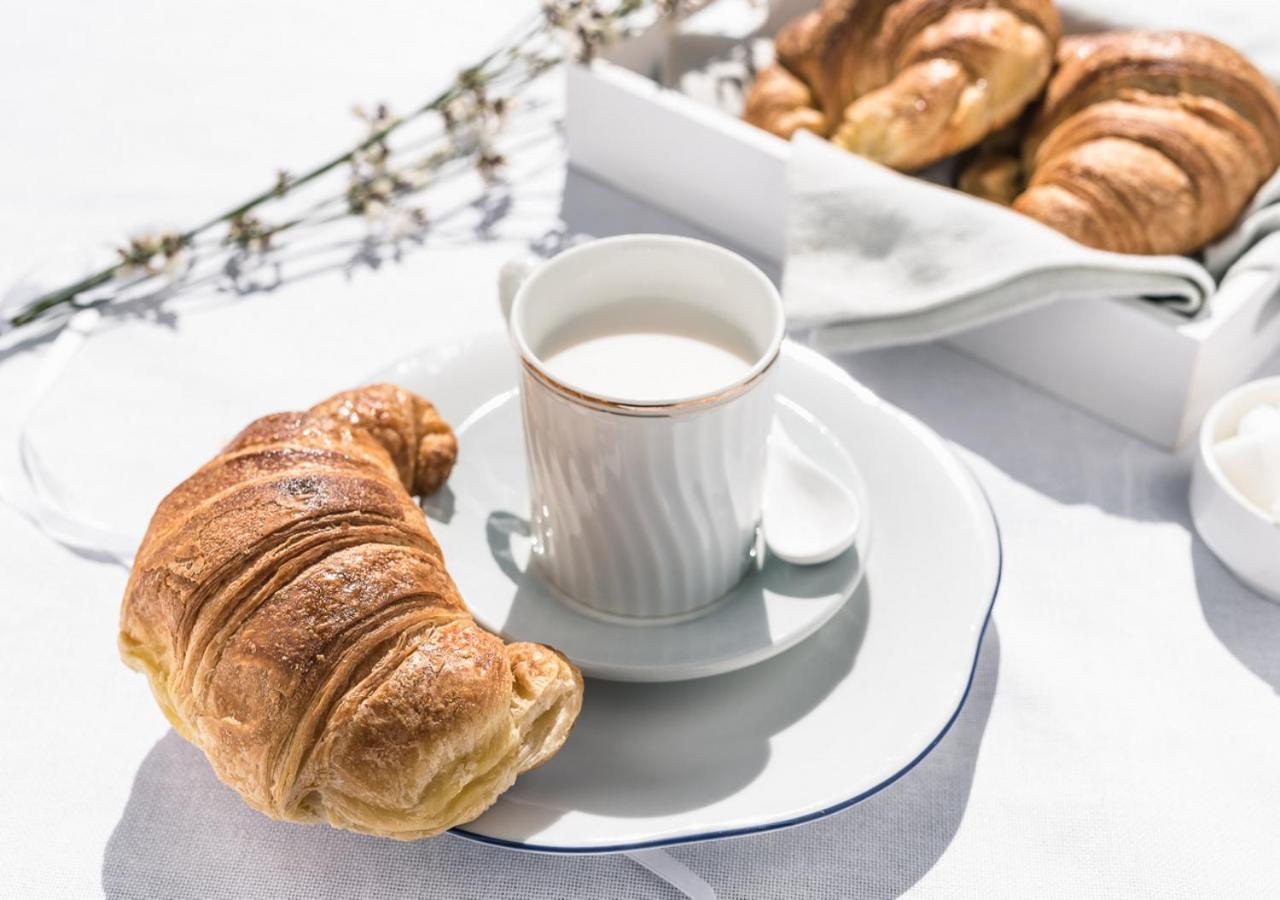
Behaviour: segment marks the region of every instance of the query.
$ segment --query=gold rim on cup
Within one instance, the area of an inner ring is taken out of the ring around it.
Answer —
[[[573,388],[555,379],[521,354],[520,359],[524,371],[536,382],[577,404],[610,414],[643,417],[673,417],[693,414],[728,403],[745,393],[760,381],[771,371],[781,354],[779,347],[762,367],[756,370],[750,377],[714,394],[666,403],[648,404],[632,404],[591,395]]]
[[[784,316],[767,347],[765,356],[755,362],[750,373],[743,379],[713,394],[658,402],[636,403],[591,394],[565,384],[551,375],[517,331],[513,329],[514,343],[523,368],[533,380],[557,394],[579,405],[611,414],[638,417],[673,417],[693,414],[725,404],[747,392],[770,372],[780,357],[786,332]],[[731,258],[735,264],[745,265],[773,297],[777,306],[782,306],[776,287],[757,266],[733,251],[708,241],[672,235],[636,234],[597,239],[570,249],[543,264],[548,267],[578,254],[598,252],[612,244],[628,243],[640,239],[654,243],[692,246],[701,251]],[[514,300],[510,317],[515,321],[516,307],[532,278],[521,285]]]

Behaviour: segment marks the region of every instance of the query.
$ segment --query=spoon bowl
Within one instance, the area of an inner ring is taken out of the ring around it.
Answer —
[[[857,500],[844,484],[798,446],[776,420],[769,436],[762,519],[763,536],[770,552],[788,563],[805,566],[823,564],[839,556],[854,543],[861,520],[861,509]]]

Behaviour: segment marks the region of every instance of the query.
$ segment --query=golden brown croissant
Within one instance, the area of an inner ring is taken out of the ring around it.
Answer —
[[[776,63],[763,70],[747,94],[744,119],[785,138],[802,128],[822,134],[846,149],[901,170],[916,170],[975,144],[986,135],[1012,122],[1039,93],[1049,76],[1061,23],[1051,0],[824,0],[821,8],[787,25],[775,42]]]
[[[126,664],[147,674],[158,703],[176,730],[204,750],[217,774],[252,806],[276,818],[330,825],[402,839],[430,836],[478,816],[523,772],[547,760],[562,744],[581,706],[582,682],[578,671],[556,652],[541,645],[504,642],[476,626],[446,570],[440,548],[410,494],[430,494],[444,483],[456,456],[456,438],[429,402],[389,384],[337,395],[308,411],[260,418],[161,502],[139,550],[121,608],[120,649]]]
[[[1266,78],[1236,51],[1206,36],[1187,33],[1116,32],[1065,39],[1044,102],[1023,143],[1020,163],[1026,188],[1012,200],[1012,206],[1087,245],[1116,252],[1146,254],[1187,253],[1200,249],[1231,226],[1258,188],[1280,166],[1280,97]],[[1008,161],[987,157],[961,179],[962,189],[1008,203]]]

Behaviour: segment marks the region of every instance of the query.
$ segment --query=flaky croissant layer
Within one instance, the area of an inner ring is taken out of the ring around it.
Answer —
[[[747,93],[744,119],[787,139],[802,128],[823,135],[850,151],[906,172],[921,168],[968,147],[1014,120],[1039,93],[1048,78],[1061,28],[1051,0],[825,0],[819,9],[789,24],[777,35],[775,64],[762,71]]]
[[[962,189],[1004,203],[1090,246],[1116,252],[1142,254],[1182,254],[1198,250],[1231,227],[1263,182],[1280,166],[1280,96],[1264,76],[1234,49],[1201,34],[1172,32],[1111,32],[1064,39],[1046,96],[1023,141],[1020,155],[982,155],[961,178]]]
[[[476,626],[444,566],[441,550],[410,494],[428,494],[443,485],[457,453],[455,436],[429,403],[392,385],[377,385],[337,395],[307,411],[260,418],[160,503],[139,551],[122,604],[119,645],[125,663],[147,675],[159,705],[175,729],[205,752],[218,776],[254,807],[281,820],[316,822],[402,840],[430,836],[479,816],[519,775],[546,760],[563,744],[581,706],[582,680],[576,668],[551,648],[525,643],[509,644]]]

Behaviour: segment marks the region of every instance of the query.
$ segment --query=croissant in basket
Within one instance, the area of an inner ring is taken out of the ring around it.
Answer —
[[[824,136],[846,149],[902,171],[916,170],[975,144],[990,133],[1012,122],[1042,90],[1049,76],[1061,23],[1051,0],[824,0],[821,8],[787,25],[775,41],[776,63],[762,70],[746,95],[744,119],[784,138],[803,128]]]
[[[971,193],[1008,204],[1087,245],[1116,252],[1144,254],[1178,254],[1196,251],[1230,228],[1262,183],[1280,166],[1280,97],[1267,79],[1235,50],[1206,36],[1189,33],[1113,32],[1065,39],[1042,106],[1023,140],[1020,154],[984,153],[962,174],[960,186]]]
[[[119,643],[124,662],[147,675],[157,701],[176,730],[204,751],[218,776],[254,807],[274,817],[405,839],[429,836],[476,817],[513,783],[516,775],[544,762],[561,747],[581,706],[582,682],[579,671],[554,650],[532,643],[507,644],[476,626],[446,570],[440,548],[410,494],[430,494],[442,485],[455,460],[456,438],[429,403],[392,385],[378,385],[338,395],[307,411],[260,418],[162,501],[143,540],[124,596]]]

